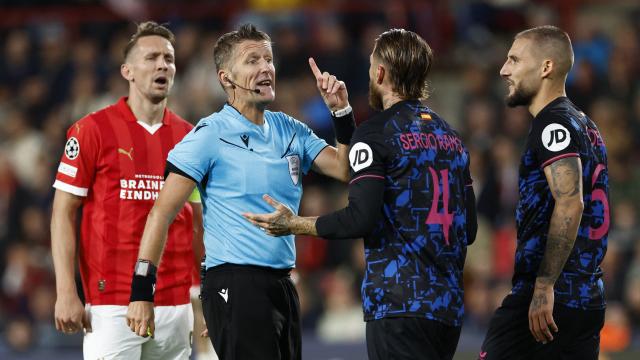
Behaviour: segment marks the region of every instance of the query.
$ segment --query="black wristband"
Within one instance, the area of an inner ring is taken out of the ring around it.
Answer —
[[[333,123],[335,135],[338,143],[342,144],[349,145],[351,141],[352,135],[355,129],[355,121],[353,111],[352,111],[347,114],[340,117],[336,117],[332,116]]]
[[[136,275],[134,274],[132,281],[131,288],[130,302],[139,301],[145,301],[154,302],[155,287],[156,281],[156,276],[150,274],[146,276]]]

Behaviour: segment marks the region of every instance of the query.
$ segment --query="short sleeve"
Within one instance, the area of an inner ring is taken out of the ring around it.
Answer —
[[[197,182],[201,182],[215,162],[219,150],[215,141],[216,131],[210,119],[203,119],[170,151],[167,160],[176,167],[188,175]]]
[[[324,148],[328,145],[325,140],[318,137],[307,125],[296,120],[294,120],[296,123],[297,129],[296,133],[300,135],[300,143],[303,149],[302,164],[302,170],[305,175],[308,172],[312,165],[315,159]]]
[[[471,176],[470,169],[470,155],[469,153],[465,151],[467,160],[466,165],[464,169],[464,175],[463,173],[464,179],[464,185],[467,186],[472,186],[473,184],[473,180]]]
[[[531,145],[541,169],[560,159],[568,157],[578,157],[580,147],[579,142],[580,138],[577,130],[569,119],[559,114],[552,113],[548,113],[543,116],[534,120],[531,136]]]
[[[59,165],[57,170],[56,177],[53,187],[60,190],[79,196],[86,197],[94,179],[100,152],[100,139],[99,132],[94,122],[89,118],[85,118],[71,125],[67,132],[67,138]]]
[[[351,141],[349,156],[349,161],[351,177],[351,183],[367,178],[375,178],[384,179],[386,170],[385,160],[387,152],[382,133],[373,130],[369,128],[364,124],[355,131]]]

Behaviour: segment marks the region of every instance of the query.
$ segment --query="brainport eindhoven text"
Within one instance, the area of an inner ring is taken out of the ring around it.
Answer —
[[[120,193],[120,198],[128,200],[155,200],[158,198],[159,192],[162,188],[164,184],[164,179],[160,176],[135,174],[136,179],[120,179],[120,184],[121,188]]]

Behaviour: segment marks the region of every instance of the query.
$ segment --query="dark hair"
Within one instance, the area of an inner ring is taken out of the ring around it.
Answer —
[[[246,40],[263,41],[271,42],[270,38],[266,33],[259,30],[252,24],[243,24],[238,30],[226,33],[219,38],[216,43],[213,50],[214,61],[216,66],[216,70],[218,70],[227,64],[233,52],[234,46]]]
[[[532,40],[536,43],[536,52],[542,55],[551,57],[557,64],[561,73],[566,75],[570,70],[573,64],[574,58],[573,50],[569,36],[565,31],[557,27],[549,25],[545,25],[525,30],[516,35],[514,39],[524,38]]]
[[[131,37],[124,49],[124,55],[125,61],[130,52],[137,43],[140,38],[148,36],[160,36],[166,39],[173,45],[175,45],[175,37],[173,33],[166,27],[155,22],[151,21],[147,21],[137,25],[137,30]]]
[[[387,68],[392,83],[393,89],[399,96],[405,99],[425,99],[429,96],[428,89],[427,79],[433,60],[433,54],[432,50],[425,40],[415,33],[402,29],[391,29],[379,35],[375,42],[373,56],[389,67]]]

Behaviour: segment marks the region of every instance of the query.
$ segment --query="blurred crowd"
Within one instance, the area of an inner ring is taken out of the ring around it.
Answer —
[[[431,98],[425,102],[458,128],[471,152],[474,187],[478,199],[479,229],[476,243],[469,248],[465,271],[466,330],[484,333],[490,316],[510,288],[515,242],[515,208],[518,198],[518,165],[531,120],[526,108],[508,109],[504,104],[505,85],[498,75],[513,35],[528,26],[558,24],[570,33],[576,60],[567,85],[568,97],[594,120],[603,135],[609,154],[611,221],[608,250],[603,266],[608,308],[601,341],[604,352],[640,347],[640,186],[640,6],[631,1],[553,1],[384,1],[359,2],[334,1],[306,6],[304,1],[248,1],[245,6],[220,6],[220,13],[167,14],[152,20],[167,21],[176,35],[177,79],[170,96],[169,107],[192,123],[220,108],[225,98],[214,72],[211,48],[220,34],[250,21],[272,36],[276,66],[276,102],[269,108],[283,111],[310,125],[319,136],[334,144],[330,115],[318,94],[306,59],[312,55],[322,70],[327,70],[346,82],[358,123],[372,115],[367,103],[369,55],[376,35],[391,27],[403,27],[420,33],[433,47],[436,58],[431,77]],[[55,286],[50,248],[49,223],[53,190],[52,185],[69,126],[88,113],[112,103],[128,92],[127,84],[119,73],[123,49],[135,26],[130,18],[98,20],[100,14],[86,13],[86,21],[66,18],[62,10],[58,18],[40,17],[34,9],[32,21],[26,21],[20,26],[0,27],[0,333],[0,348],[16,352],[80,346],[81,335],[71,337],[56,333],[53,321]],[[304,329],[327,342],[363,341],[364,335],[359,289],[364,266],[362,240],[334,241],[304,236],[297,237],[297,266],[295,277],[300,294]],[[313,217],[346,205],[347,186],[310,173],[306,178],[300,214]],[[59,7],[70,10],[78,1],[73,1]],[[108,6],[117,6],[124,1],[107,1]]]

